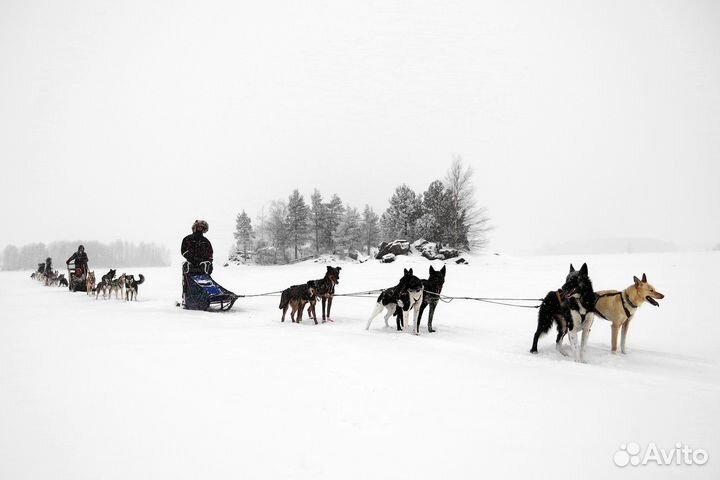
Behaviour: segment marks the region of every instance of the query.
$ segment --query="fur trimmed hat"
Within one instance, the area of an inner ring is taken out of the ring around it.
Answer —
[[[207,222],[203,220],[195,220],[195,221],[192,226],[192,231],[194,232],[198,230],[202,232],[202,233],[206,233],[209,229],[209,226]]]

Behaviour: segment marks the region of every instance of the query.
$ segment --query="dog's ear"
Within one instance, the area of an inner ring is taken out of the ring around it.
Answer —
[[[327,272],[331,272],[332,271],[332,267],[331,266],[327,266]]]
[[[641,281],[635,276],[633,276],[633,280],[636,288],[639,288]]]
[[[643,283],[647,283],[647,278],[645,273],[643,273],[642,277],[642,281]]]
[[[575,272],[575,269],[573,265],[571,264],[570,263],[570,268],[569,273],[571,273]]]
[[[408,271],[408,275],[412,276],[413,274],[413,270],[411,267]]]
[[[431,276],[434,272],[435,274],[435,271],[432,265],[429,268],[429,272]]]
[[[342,267],[338,266],[336,268],[338,272],[342,269],[340,268]]]
[[[586,263],[584,263],[581,268],[580,271],[581,274],[583,275],[587,275],[588,273],[588,268]]]
[[[443,275],[444,276],[446,272],[446,265],[444,265],[442,269],[440,271]]]
[[[408,270],[404,268],[404,276],[407,276],[408,274]]]

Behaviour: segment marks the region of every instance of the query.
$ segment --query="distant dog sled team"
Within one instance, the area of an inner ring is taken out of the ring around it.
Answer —
[[[52,261],[50,257],[38,266],[38,270],[31,275],[32,278],[39,280],[50,286],[61,286],[68,287],[70,291],[85,291],[88,296],[94,296],[97,300],[101,295],[105,299],[111,299],[114,293],[116,299],[124,299],[128,301],[137,300],[139,285],[143,283],[145,279],[143,274],[138,274],[138,280],[135,280],[134,275],[123,274],[116,278],[116,269],[110,269],[108,273],[101,276],[99,282],[96,278],[95,271],[88,271],[88,257],[83,245],[79,245],[77,250],[66,261],[68,272],[68,278],[52,269]]]
[[[64,274],[60,273],[52,268],[52,260],[49,256],[45,261],[38,264],[38,269],[31,274],[31,278],[36,280],[42,283],[46,286],[67,286],[68,284]]]
[[[538,307],[537,325],[530,352],[536,355],[540,337],[548,332],[554,323],[557,327],[556,348],[564,357],[570,355],[563,346],[563,340],[568,337],[574,361],[584,362],[584,352],[596,315],[611,323],[611,351],[617,353],[619,340],[620,351],[626,354],[626,343],[629,327],[639,308],[645,302],[657,307],[664,296],[649,283],[644,272],[641,278],[633,276],[633,284],[622,290],[594,290],[586,263],[577,269],[571,264],[564,283],[559,289],[548,292]],[[415,335],[419,335],[423,312],[428,309],[427,331],[432,334],[435,310],[441,298],[447,270],[445,265],[439,271],[430,265],[428,279],[417,278],[411,268],[405,270],[396,285],[381,290],[373,310],[367,321],[366,330],[370,329],[373,320],[384,310],[385,327],[389,327],[389,317],[395,317],[397,330],[408,332],[411,324]],[[208,310],[212,305],[219,305],[221,310],[228,310],[239,296],[220,286],[209,277],[213,270],[213,251],[211,243],[204,235],[209,229],[205,220],[196,220],[191,227],[192,233],[184,238],[181,245],[181,252],[186,261],[183,265],[183,301],[181,305],[188,309]],[[122,299],[128,301],[137,300],[139,287],[145,280],[144,275],[122,274],[116,278],[117,270],[112,268],[98,280],[94,271],[88,271],[88,257],[82,244],[67,261],[69,279],[52,268],[51,258],[40,264],[31,277],[48,285],[65,285],[72,291],[86,291],[88,296]],[[341,266],[327,266],[324,277],[288,287],[281,292],[279,307],[282,311],[281,322],[284,322],[289,309],[291,323],[301,323],[306,306],[308,317],[318,325],[316,306],[319,298],[321,305],[322,323],[332,322],[331,311],[336,287],[340,281]]]

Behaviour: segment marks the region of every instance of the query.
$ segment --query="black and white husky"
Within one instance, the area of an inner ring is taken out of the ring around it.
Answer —
[[[385,308],[387,311],[384,318],[386,327],[389,326],[388,320],[398,309],[402,309],[402,328],[407,332],[409,324],[409,312],[411,308],[414,311],[413,324],[417,323],[419,309],[423,299],[423,285],[420,279],[413,275],[413,270],[404,269],[404,274],[397,285],[383,291],[378,297],[376,306],[367,323],[366,330],[369,329],[373,319]]]
[[[135,280],[134,275],[125,275],[125,295],[126,301],[137,301],[137,297],[140,284],[144,283],[145,279],[144,275],[139,274],[139,280]]]
[[[556,349],[563,355],[568,355],[563,348],[562,344],[564,337],[568,335],[573,350],[575,362],[583,362],[583,351],[587,342],[594,319],[595,293],[590,279],[588,275],[588,268],[585,263],[577,272],[571,264],[565,283],[560,290],[548,292],[540,307],[538,314],[538,323],[530,353],[537,353],[537,345],[539,337],[550,329],[554,321],[557,325]],[[578,345],[577,335],[582,329],[582,336],[581,345]]]

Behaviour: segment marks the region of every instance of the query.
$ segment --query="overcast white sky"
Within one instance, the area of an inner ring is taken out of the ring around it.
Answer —
[[[405,183],[419,191],[444,174],[455,153],[476,169],[477,202],[487,207],[494,223],[492,250],[515,252],[565,240],[604,237],[651,237],[688,245],[720,242],[720,3],[712,1],[388,1],[318,1],[196,2],[0,0],[0,159],[2,167],[0,246],[61,239],[158,241],[176,249],[195,218],[207,218],[216,249],[230,246],[235,214],[243,208],[254,217],[265,202],[285,197],[296,187],[308,198],[315,186],[328,198],[333,193],[359,209],[367,202],[381,214],[395,186]]]

